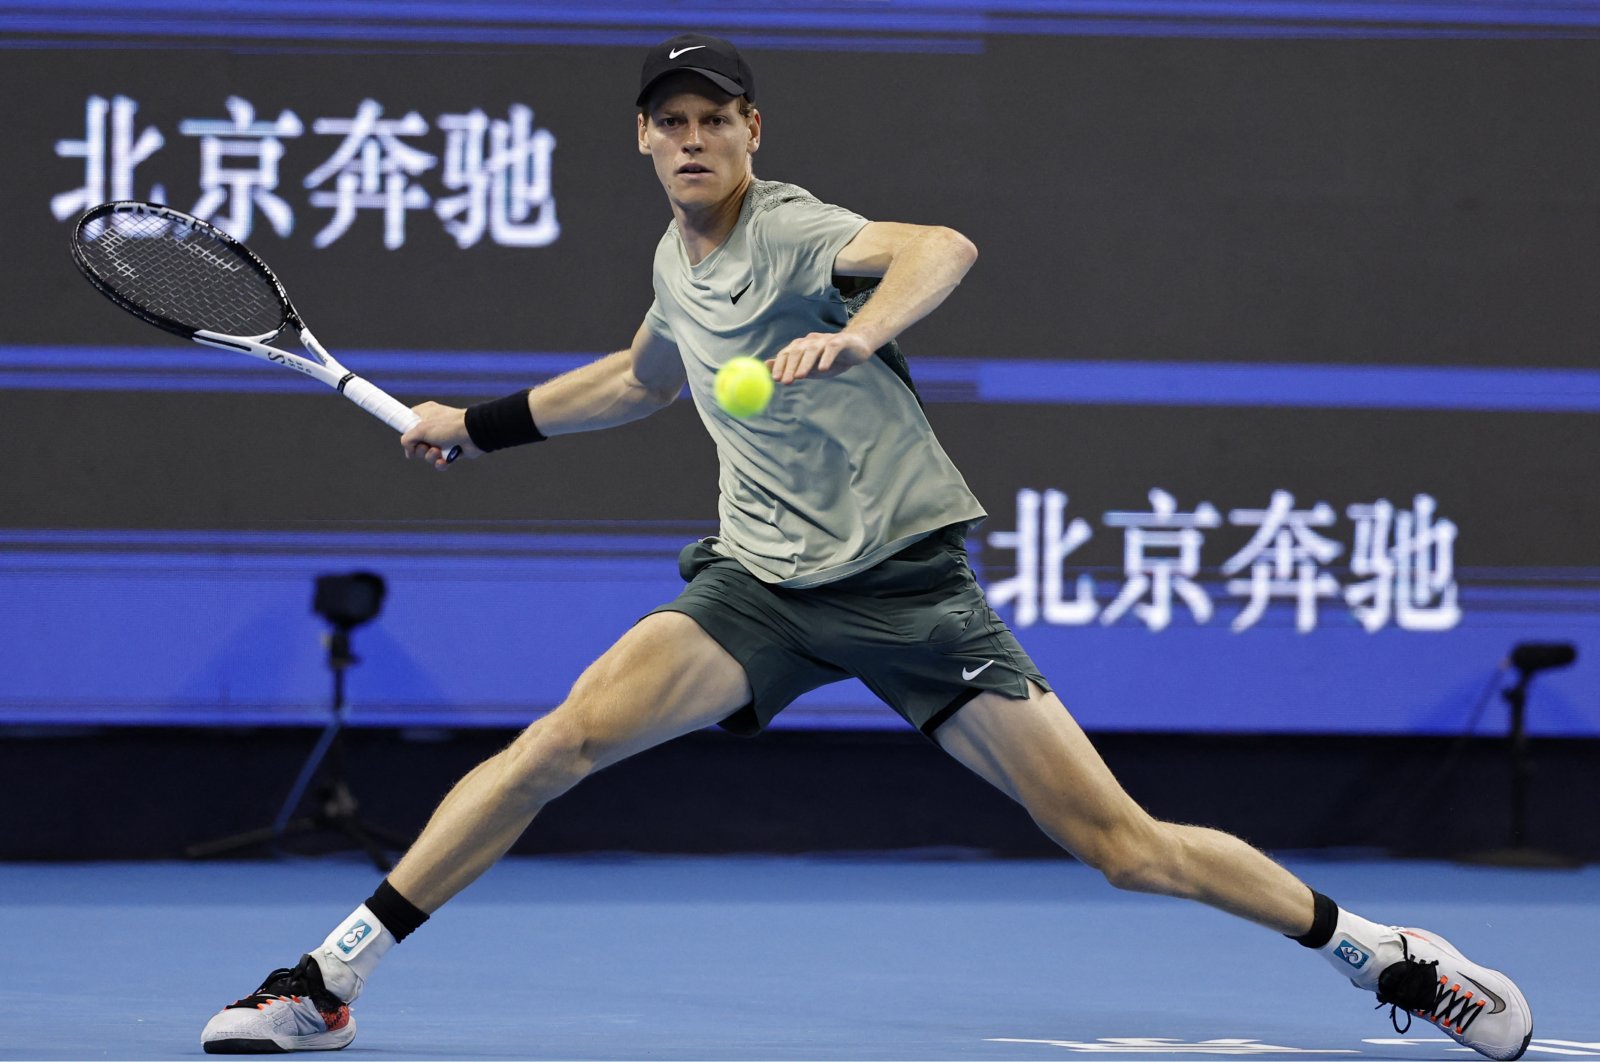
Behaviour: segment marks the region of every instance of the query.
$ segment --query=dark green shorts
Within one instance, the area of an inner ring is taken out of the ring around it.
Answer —
[[[679,554],[680,573],[689,585],[675,600],[651,612],[680,612],[692,618],[743,666],[753,692],[752,701],[719,724],[737,734],[756,734],[797,697],[820,686],[855,677],[928,737],[960,707],[986,689],[1023,699],[1031,682],[1048,691],[1050,687],[1004,623],[989,606],[967,562],[962,528],[948,528],[912,545],[870,569],[842,580],[809,589],[785,589],[762,582],[735,560],[716,554],[706,541],[692,543]]]

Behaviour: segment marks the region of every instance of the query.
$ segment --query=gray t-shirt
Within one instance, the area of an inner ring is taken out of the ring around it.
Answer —
[[[645,321],[652,332],[678,346],[695,404],[719,451],[721,532],[712,548],[737,560],[761,580],[790,588],[813,587],[853,575],[945,525],[977,521],[986,515],[937,440],[912,390],[880,356],[831,378],[779,384],[766,411],[741,421],[723,412],[712,395],[718,366],[741,354],[768,360],[792,340],[811,332],[841,331],[849,319],[846,303],[833,281],[833,261],[868,221],[853,212],[820,202],[800,187],[759,180],[748,191],[738,222],[724,242],[696,266],[690,264],[674,221],[657,246],[653,272],[655,300]]]

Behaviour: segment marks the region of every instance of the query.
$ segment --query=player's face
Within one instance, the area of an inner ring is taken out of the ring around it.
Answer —
[[[689,209],[717,204],[740,191],[751,171],[750,158],[760,145],[760,112],[741,115],[738,99],[721,96],[715,99],[694,91],[669,91],[654,99],[648,115],[638,116],[638,143],[640,152],[651,156],[657,176],[673,203]]]

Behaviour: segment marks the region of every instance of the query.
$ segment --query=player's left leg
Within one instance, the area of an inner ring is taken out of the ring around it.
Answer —
[[[1147,814],[1122,788],[1057,696],[1030,685],[1030,696],[1019,700],[991,690],[975,697],[936,730],[933,737],[950,754],[1023,805],[1048,835],[1119,888],[1196,900],[1273,929],[1323,953],[1339,972],[1387,1003],[1432,1022],[1460,1042],[1495,1060],[1520,1058],[1531,1037],[1531,1013],[1520,992],[1507,976],[1471,962],[1433,933],[1378,925],[1342,910],[1244,841],[1217,830],[1159,821]]]
[[[1055,695],[1030,686],[1030,699],[1023,701],[990,691],[976,697],[935,732],[935,739],[950,754],[1023,805],[1050,838],[1102,873],[1118,888],[1194,899],[1294,937],[1310,931],[1315,913],[1312,891],[1296,877],[1242,840],[1216,830],[1156,821],[1124,791],[1091,743]]]

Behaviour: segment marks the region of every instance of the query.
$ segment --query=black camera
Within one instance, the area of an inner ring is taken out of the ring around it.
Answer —
[[[341,575],[321,575],[316,578],[313,607],[315,612],[340,629],[348,630],[372,620],[380,612],[386,589],[385,582],[379,575],[369,572],[355,572]]]

